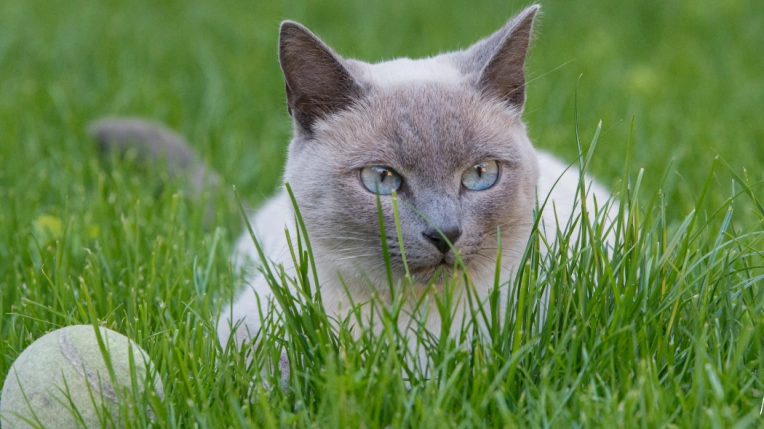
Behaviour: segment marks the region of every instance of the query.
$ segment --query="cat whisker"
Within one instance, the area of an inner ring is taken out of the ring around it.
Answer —
[[[486,267],[487,268],[491,268],[495,267],[496,263],[496,259],[488,256],[484,255],[478,253],[478,254],[475,255],[476,261],[480,259],[481,257],[484,261],[485,259]],[[509,267],[504,264],[500,264],[501,268],[504,270],[509,270],[512,268],[510,267]]]
[[[337,261],[349,260],[354,259],[363,258],[372,256],[376,256],[374,255],[350,255],[352,256],[348,256],[334,259]]]
[[[510,253],[521,255],[524,253],[524,250],[521,250],[513,248],[507,247],[502,247],[502,250],[501,248],[503,254]],[[497,254],[495,253],[498,249],[498,247],[483,247],[480,252],[485,251],[494,251],[493,254],[494,258]]]
[[[312,238],[321,239],[331,240],[336,241],[361,241],[371,243],[380,241],[375,239],[369,238],[358,237],[338,236],[327,236],[313,235]]]
[[[312,233],[310,237],[321,237],[336,238],[340,238],[348,236],[356,236],[366,238],[371,238],[372,236],[368,234],[362,232],[352,231],[342,231],[342,235],[323,234],[319,233]],[[378,237],[373,237],[376,238]]]

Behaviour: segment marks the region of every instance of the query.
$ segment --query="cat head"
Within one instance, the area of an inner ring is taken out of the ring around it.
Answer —
[[[374,64],[341,57],[306,28],[294,22],[283,22],[280,32],[279,58],[285,79],[288,110],[294,121],[294,137],[289,147],[285,178],[292,188],[307,227],[318,262],[346,276],[359,275],[380,286],[387,284],[380,240],[388,242],[394,275],[399,278],[405,273],[395,226],[391,192],[397,193],[401,229],[406,258],[412,277],[425,284],[436,272],[447,273],[454,268],[456,249],[469,269],[493,280],[499,230],[504,254],[501,263],[506,269],[513,270],[529,236],[538,174],[536,156],[521,118],[525,97],[524,64],[539,6],[531,6],[510,20],[502,29],[465,50],[414,60],[405,58]],[[386,237],[380,237],[377,196],[382,206]]]

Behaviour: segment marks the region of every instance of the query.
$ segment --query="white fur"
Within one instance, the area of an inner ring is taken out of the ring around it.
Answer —
[[[549,200],[544,208],[542,215],[543,222],[542,229],[547,239],[551,244],[556,236],[558,222],[560,229],[564,230],[569,219],[581,210],[581,203],[576,201],[579,184],[579,169],[563,161],[546,152],[537,150],[537,156],[540,174],[537,186],[539,205],[543,204],[548,195]],[[586,202],[588,211],[593,214],[595,203],[600,209],[611,196],[607,188],[597,182],[586,174],[584,180],[588,190]],[[608,208],[608,216],[612,217],[617,211],[617,205],[611,202]],[[612,244],[614,238],[611,233],[607,240]]]
[[[400,58],[380,63],[372,64],[357,62],[362,73],[361,79],[367,80],[380,87],[387,87],[409,83],[434,82],[453,84],[457,84],[465,78],[450,61],[445,61],[442,57],[433,57],[414,60],[407,58]]]

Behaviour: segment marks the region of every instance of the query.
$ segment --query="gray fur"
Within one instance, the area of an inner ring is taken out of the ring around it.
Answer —
[[[162,168],[172,177],[186,177],[193,186],[194,192],[200,194],[205,187],[217,187],[221,182],[217,174],[212,170],[207,168],[184,138],[165,126],[159,123],[139,118],[104,118],[89,124],[88,129],[88,134],[95,139],[102,151],[106,153],[114,152],[122,155],[129,150],[135,150],[138,157],[145,163],[152,163],[163,162]]]
[[[358,237],[365,237],[368,243],[361,255],[373,251],[375,256],[353,260],[357,269],[380,285],[385,285],[380,242],[376,197],[363,187],[357,177],[359,168],[377,164],[391,167],[404,177],[404,185],[399,192],[401,224],[409,267],[416,279],[426,284],[443,256],[423,235],[429,225],[425,217],[443,231],[455,222],[462,231],[461,237],[454,243],[466,263],[495,261],[497,228],[502,227],[505,243],[524,242],[528,236],[535,197],[536,165],[532,147],[525,137],[525,129],[517,114],[500,103],[486,101],[479,91],[468,87],[452,88],[440,83],[374,91],[351,108],[316,126],[315,136],[309,141],[295,139],[289,154],[285,177],[292,187],[314,242],[329,255],[335,250],[358,247]],[[502,174],[495,186],[483,191],[468,191],[461,186],[461,173],[483,159],[493,159],[502,161]],[[390,196],[381,199],[386,225],[388,246],[396,254],[398,248]],[[398,276],[404,274],[401,258],[393,258],[393,264]],[[454,263],[454,252],[445,254],[446,263]]]
[[[464,74],[459,83],[415,82],[397,85],[376,85],[373,79],[363,79],[362,62],[342,59],[301,26],[299,46],[307,47],[305,61],[296,68],[284,60],[285,45],[295,50],[294,36],[283,29],[297,24],[283,23],[281,37],[282,65],[288,84],[303,72],[314,87],[331,88],[336,79],[336,70],[343,70],[343,77],[354,81],[334,87],[334,94],[345,106],[315,119],[310,134],[299,133],[302,121],[295,119],[295,136],[290,146],[285,179],[292,186],[309,230],[324,255],[354,248],[365,257],[352,258],[352,270],[379,285],[385,285],[375,196],[363,187],[357,177],[359,169],[374,164],[391,167],[403,176],[404,184],[399,193],[401,222],[408,265],[417,280],[426,283],[438,268],[450,270],[455,257],[452,251],[445,255],[445,265],[439,263],[443,256],[424,234],[433,225],[442,230],[458,228],[463,232],[454,244],[468,265],[495,265],[497,228],[502,228],[503,242],[514,244],[510,251],[520,252],[529,234],[538,173],[533,149],[527,137],[520,116],[524,99],[524,61],[529,44],[532,24],[539,6],[532,6],[516,17],[494,35],[465,51],[443,56]],[[485,191],[469,191],[460,186],[461,174],[473,165],[487,159],[500,161],[502,172],[498,183]],[[395,256],[399,253],[390,197],[382,197],[382,204],[388,236],[385,240]],[[331,67],[321,64],[317,70],[328,70],[321,76],[311,64],[317,46],[323,51],[334,63]],[[403,275],[402,259],[393,257],[393,266],[398,277]],[[340,271],[347,276],[349,267],[339,266]],[[288,93],[289,107],[295,107]],[[303,40],[308,36],[315,38],[310,42]],[[365,241],[359,249],[359,238]]]

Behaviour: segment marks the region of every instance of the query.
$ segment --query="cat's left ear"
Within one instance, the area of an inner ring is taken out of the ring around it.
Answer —
[[[510,20],[505,26],[488,38],[479,42],[467,51],[471,58],[473,66],[482,67],[477,75],[476,86],[488,96],[499,98],[511,107],[522,110],[525,100],[525,76],[524,67],[526,58],[533,32],[533,24],[540,8],[538,4],[527,8]]]

